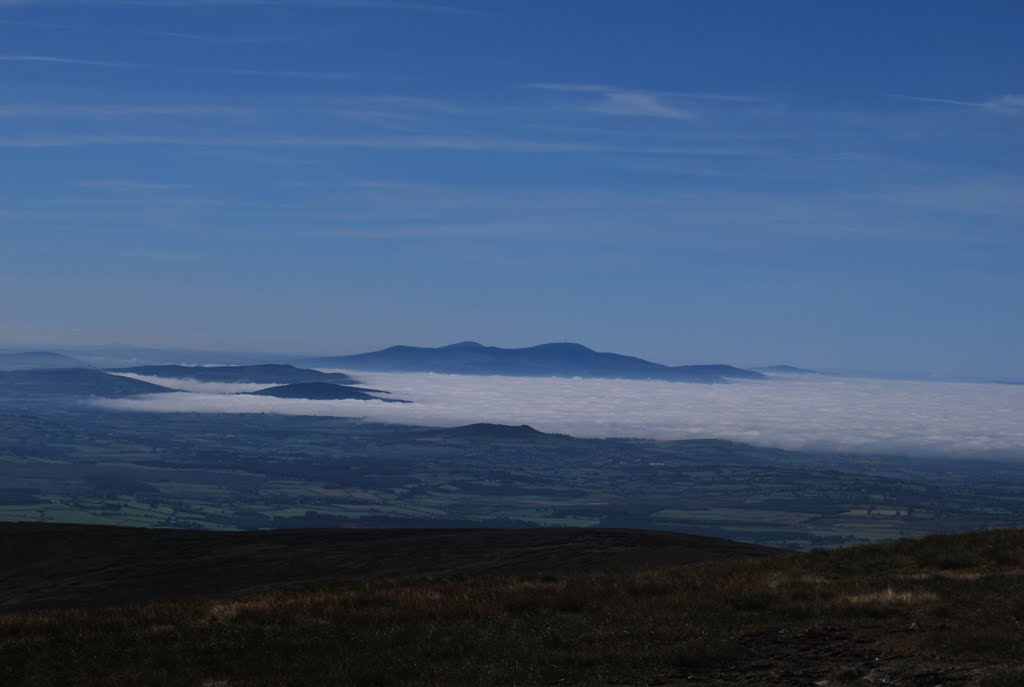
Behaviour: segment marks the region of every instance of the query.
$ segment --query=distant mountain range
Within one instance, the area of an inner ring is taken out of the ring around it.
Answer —
[[[67,369],[24,370],[0,372],[0,392],[4,392],[28,396],[88,396],[121,397],[134,395],[171,392],[175,390],[147,382],[87,368],[71,368]]]
[[[328,373],[282,364],[259,364],[261,365],[216,366],[152,365],[111,369],[115,373],[126,373],[163,378],[187,378],[203,382],[238,383],[295,384],[317,382],[327,382],[337,384],[351,384],[357,382],[351,376],[341,373]]]
[[[806,374],[819,375],[821,373],[814,370],[806,369],[790,365],[772,365],[774,366],[758,367],[753,369],[759,372],[773,374]]]
[[[29,352],[0,353],[0,370],[54,369],[62,368],[85,367],[85,363],[75,358],[63,354],[46,351],[27,351]]]
[[[137,346],[122,344],[108,344],[106,345],[69,345],[58,348],[61,352],[79,359],[92,366],[101,369],[118,368],[145,365],[246,365],[283,360],[279,353],[267,353],[181,348],[160,348]]]
[[[319,400],[342,400],[346,399],[398,401],[380,397],[387,392],[353,386],[360,383],[348,374],[307,369],[288,364],[221,365],[217,366],[149,365],[98,370],[75,358],[47,351],[0,353],[0,393],[35,396],[89,396],[120,397],[176,390],[123,375],[127,374],[164,379],[193,379],[201,382],[263,384],[272,387],[252,393],[268,397]],[[598,352],[576,343],[549,343],[527,348],[511,349],[487,346],[474,342],[464,342],[438,348],[396,346],[371,353],[310,359],[304,364],[357,370],[399,372],[431,372],[472,375],[501,375],[531,377],[576,377],[720,383],[735,379],[765,379],[761,372],[724,365],[667,366],[626,355]],[[811,372],[785,366],[762,369],[769,372]]]
[[[126,372],[169,379],[187,377],[213,382],[263,383],[276,385],[247,394],[289,399],[328,400],[356,399],[408,403],[397,399],[381,398],[389,392],[335,383],[354,381],[349,375],[296,368],[290,365],[256,365],[252,366],[225,367],[152,366],[122,369],[109,372],[83,367],[51,369],[27,369],[0,371],[0,397],[31,398],[77,397],[90,396],[116,398],[155,393],[183,393],[179,390],[125,376]],[[289,379],[309,379],[333,381],[305,381],[294,383],[280,383]]]
[[[758,372],[725,365],[708,365],[666,366],[635,357],[611,353],[597,352],[578,343],[549,343],[527,348],[509,349],[487,346],[474,342],[463,342],[438,348],[395,346],[379,351],[362,354],[319,358],[303,361],[309,365],[357,370],[397,372],[429,372],[474,375],[540,376],[636,379],[707,383],[719,383],[734,379],[762,379],[766,376]]]

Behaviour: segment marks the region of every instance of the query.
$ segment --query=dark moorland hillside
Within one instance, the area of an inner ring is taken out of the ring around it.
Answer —
[[[1003,530],[782,556],[625,571],[581,572],[570,575],[495,575],[386,580],[320,582],[211,599],[197,599],[89,609],[0,613],[0,683],[11,686],[104,685],[308,686],[331,685],[586,685],[825,686],[859,685],[1013,687],[1024,684],[1024,532]],[[474,555],[487,556],[487,546],[479,546]],[[436,551],[439,562],[452,548]]]
[[[630,356],[595,351],[577,343],[550,343],[526,348],[508,349],[484,345],[474,342],[464,342],[437,348],[397,346],[369,353],[321,358],[307,361],[311,365],[357,370],[377,371],[428,372],[475,375],[536,376],[644,379],[707,383],[721,383],[733,378],[763,379],[762,373],[726,365],[695,365],[672,367]]]
[[[512,575],[644,568],[782,553],[777,549],[719,539],[666,532],[589,529],[319,529],[242,532],[221,532],[26,523],[0,523],[0,560],[5,561],[0,583],[0,609],[81,606],[132,602],[192,595],[222,594],[261,585],[300,582],[329,577],[351,579],[497,574]]]

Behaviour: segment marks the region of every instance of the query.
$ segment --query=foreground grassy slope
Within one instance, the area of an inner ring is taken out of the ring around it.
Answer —
[[[30,523],[0,524],[0,610],[107,605],[199,595],[232,593],[259,586],[326,579],[349,579],[538,574],[592,572],[608,569],[635,570],[707,561],[777,555],[780,550],[721,539],[654,531],[552,528],[541,529],[317,529],[246,532],[218,532]]]
[[[696,684],[709,685],[970,685],[1006,687],[1024,684],[1024,531],[992,531],[838,550],[630,572],[607,572],[573,576],[479,577],[315,584],[231,597],[82,610],[38,611],[0,615],[0,685],[37,685],[389,685]]]

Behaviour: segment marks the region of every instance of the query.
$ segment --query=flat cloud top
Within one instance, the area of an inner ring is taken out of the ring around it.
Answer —
[[[377,401],[320,401],[206,394],[169,394],[97,401],[105,407],[126,410],[160,412],[189,412],[268,413],[358,417],[371,421],[430,426],[455,426],[477,422],[530,425],[542,431],[585,437],[640,437],[658,439],[718,438],[781,448],[948,455],[1024,455],[1024,386],[820,377],[802,377],[708,385],[654,381],[466,376],[425,373],[358,373],[367,386],[386,389],[412,404],[390,404]]]
[[[110,372],[119,376],[130,378],[182,391],[210,394],[236,394],[257,391],[279,385],[280,384],[221,382],[206,382],[191,378],[174,378],[128,373]]]

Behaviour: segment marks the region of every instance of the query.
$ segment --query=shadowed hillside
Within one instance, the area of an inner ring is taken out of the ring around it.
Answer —
[[[776,549],[718,539],[671,533],[624,530],[576,529],[415,529],[316,529],[218,533],[197,531],[17,523],[0,525],[0,559],[5,562],[0,584],[0,608],[46,607],[109,604],[200,594],[220,594],[262,585],[304,581],[328,577],[354,579],[389,577],[500,574],[525,574],[643,568],[778,553]]]
[[[597,572],[583,565],[572,575],[537,574],[537,560],[551,559],[564,546],[608,564],[630,552],[672,549],[668,539],[656,545],[638,532],[591,533],[597,538],[569,541],[581,532],[535,530],[503,533],[383,533],[393,546],[371,550],[405,574],[414,559],[400,552],[411,545],[435,568],[452,555],[464,574],[445,578],[322,582],[226,597],[106,608],[0,614],[0,681],[5,685],[203,685],[207,686],[412,685],[686,685],[767,687],[860,685],[1014,687],[1024,684],[1024,532],[994,531],[829,551],[638,570]],[[244,548],[195,561],[206,574],[228,580],[245,568],[275,567],[283,580],[294,567],[295,551],[275,563]],[[154,558],[151,570],[168,562],[158,549],[121,539],[121,557]],[[305,547],[333,549],[321,532],[294,533]],[[485,561],[512,553],[519,563],[503,569]],[[356,533],[357,549],[369,554],[364,533]],[[146,574],[135,572],[121,581],[136,585]],[[94,575],[105,575],[100,559],[92,562]],[[497,575],[466,575],[475,559],[478,571]],[[59,561],[59,549],[48,549],[51,560]],[[95,545],[98,530],[85,537]]]
[[[89,368],[60,369],[20,370],[0,373],[0,393],[15,394],[22,396],[93,396],[116,397],[155,393],[163,393],[175,390],[143,381],[112,374]]]

